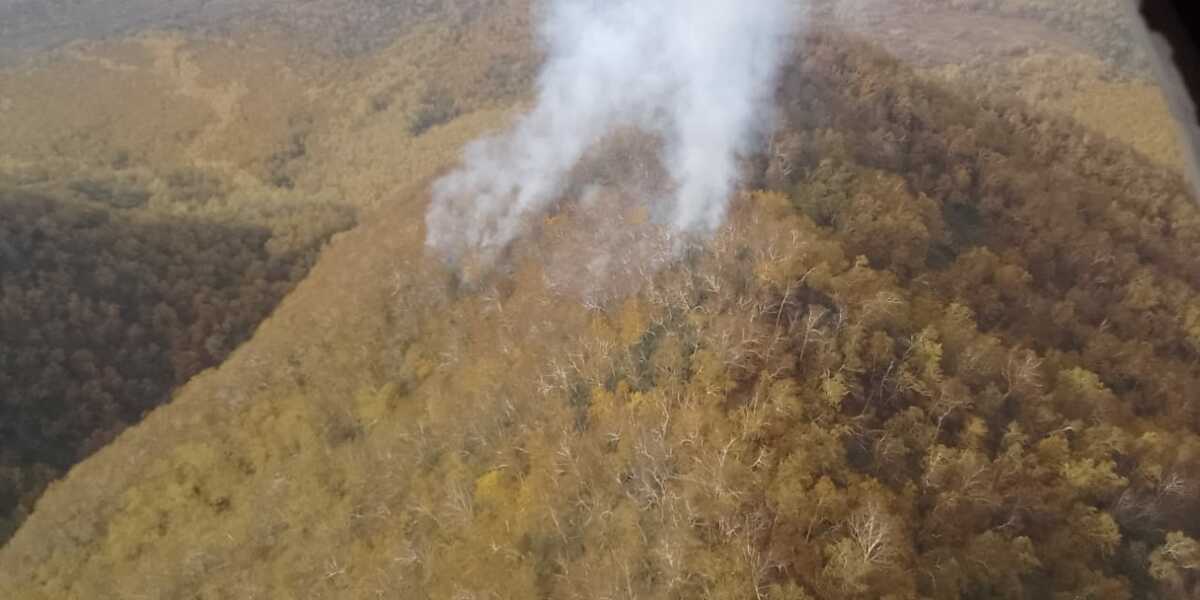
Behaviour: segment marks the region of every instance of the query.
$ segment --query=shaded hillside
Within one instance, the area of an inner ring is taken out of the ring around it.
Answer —
[[[1076,121],[1096,133],[1129,144],[1164,165],[1178,169],[1183,168],[1175,123],[1151,70],[1148,56],[1136,42],[1135,22],[1119,0],[1045,3],[1037,0],[948,2],[944,0],[831,0],[815,13],[822,22],[864,36],[919,72],[964,93],[969,90],[983,98],[1011,96],[1038,108]],[[1112,53],[1118,50],[1128,55],[1118,61]]]
[[[203,173],[183,170],[170,175],[168,199],[157,198],[136,178],[77,178],[65,186],[0,184],[0,353],[0,389],[5,390],[0,412],[0,539],[7,539],[47,484],[169,398],[171,392],[201,370],[222,362],[309,270],[322,244],[333,234],[353,225],[352,212],[334,205],[296,201],[282,204],[263,196],[253,207],[231,208],[221,182]]]
[[[1072,123],[1005,100],[964,98],[930,83],[874,50],[831,36],[814,36],[792,63],[780,87],[781,129],[757,162],[725,228],[663,269],[616,268],[605,273],[636,293],[590,301],[551,268],[597,259],[592,241],[668,249],[638,206],[615,189],[603,213],[572,202],[514,247],[501,270],[462,280],[422,254],[425,181],[410,187],[371,221],[333,243],[313,272],[247,344],[51,489],[0,557],[0,591],[19,598],[157,597],[758,598],[1184,598],[1197,594],[1200,414],[1187,395],[1200,384],[1200,228],[1179,176]]]
[[[403,26],[405,35],[394,40],[385,34],[349,55],[320,47],[311,35],[282,39],[287,27],[316,27],[325,17],[298,19],[298,14],[326,14],[343,3],[273,3],[272,9],[224,30],[150,31],[109,40],[74,43],[31,63],[0,71],[0,190],[13,218],[2,224],[6,323],[2,338],[6,408],[0,420],[4,435],[0,480],[0,539],[6,539],[51,480],[111,439],[199,370],[218,364],[305,274],[325,240],[354,223],[349,204],[366,213],[401,182],[429,175],[455,157],[460,146],[503,119],[502,108],[528,87],[532,66],[525,22],[517,2],[480,4],[474,2],[374,3],[388,15],[354,9],[334,31],[350,36],[363,21],[380,28]]]

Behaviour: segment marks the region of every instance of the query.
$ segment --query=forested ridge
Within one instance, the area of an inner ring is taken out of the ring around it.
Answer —
[[[287,33],[298,41],[331,55],[352,56],[386,47],[403,31],[434,21],[467,22],[488,10],[480,0],[410,0],[403,2],[379,0],[109,0],[103,3],[48,0],[11,0],[0,8],[0,62],[27,59],[36,52],[82,39],[98,39],[136,34],[146,30],[173,29],[227,34],[250,27]]]
[[[1191,397],[1200,384],[1200,219],[1180,175],[1123,145],[1017,99],[949,90],[864,43],[834,33],[808,35],[778,88],[779,129],[753,162],[726,226],[679,257],[616,178],[601,182],[605,211],[571,197],[489,272],[456,272],[423,252],[420,218],[427,181],[337,242],[251,343],[68,475],[0,554],[0,589],[22,598],[120,597],[751,598],[1190,598],[1200,589],[1200,410]],[[561,265],[591,264],[597,248],[636,248],[613,256],[608,295],[583,295]],[[637,137],[589,159],[588,168],[619,173]]]
[[[353,225],[353,212],[333,204],[260,198],[251,206],[230,203],[220,177],[184,167],[164,177],[165,191],[155,195],[138,177],[103,172],[87,173],[62,181],[0,181],[0,351],[0,538],[7,538],[25,516],[47,483],[112,439],[145,412],[167,401],[172,390],[200,371],[223,361],[308,271],[325,239]]]
[[[306,274],[332,234],[346,230],[405,182],[427,176],[457,154],[458,148],[501,116],[500,109],[528,86],[533,60],[509,50],[526,35],[521,1],[482,4],[476,0],[395,3],[335,0],[313,3],[278,2],[241,20],[204,21],[204,15],[179,12],[179,28],[148,13],[97,6],[68,6],[47,21],[32,11],[32,22],[93,24],[79,15],[96,10],[146,31],[99,41],[80,40],[0,72],[0,209],[0,282],[4,303],[0,342],[3,411],[0,418],[0,540],[7,540],[32,509],[46,486],[136,422],[196,374],[225,360]],[[250,4],[208,3],[209,16],[251,9]]]
[[[1149,53],[1142,45],[1135,23],[1130,17],[1132,8],[1110,0],[916,0],[921,6],[950,8],[1029,18],[1048,25],[1057,30],[1076,37],[1093,52],[1122,69],[1126,75],[1147,79],[1152,78],[1152,66]]]

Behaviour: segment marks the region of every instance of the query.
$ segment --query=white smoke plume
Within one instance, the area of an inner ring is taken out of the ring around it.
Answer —
[[[709,233],[722,223],[738,173],[738,158],[751,153],[770,122],[774,82],[796,23],[795,0],[548,0],[543,3],[540,34],[547,56],[538,80],[536,105],[507,132],[475,141],[466,148],[463,166],[433,184],[433,201],[427,215],[427,245],[454,261],[469,253],[492,256],[519,236],[528,218],[545,212],[561,197],[571,171],[588,149],[619,128],[637,128],[661,140],[661,161],[672,181],[665,198],[645,198],[664,225],[677,232]]]

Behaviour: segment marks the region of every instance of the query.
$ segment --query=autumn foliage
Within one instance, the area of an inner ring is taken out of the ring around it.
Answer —
[[[455,270],[423,252],[423,184],[330,246],[310,275],[248,344],[52,487],[0,557],[0,590],[21,598],[157,597],[406,598],[937,598],[1190,598],[1200,590],[1200,407],[1200,215],[1181,176],[1125,146],[1010,97],[962,95],[919,76],[871,46],[833,34],[811,34],[790,62],[777,91],[780,129],[752,161],[725,226],[705,239],[679,240],[660,230],[617,183],[601,186],[606,211],[571,195],[489,270]],[[632,153],[595,156],[598,173]]]
[[[307,272],[322,244],[334,233],[351,227],[355,215],[344,207],[297,198],[256,197],[252,207],[231,202],[219,178],[184,168],[167,175],[168,189],[156,197],[132,173],[97,173],[64,181],[0,181],[0,351],[0,388],[5,392],[0,411],[0,539],[6,539],[25,516],[45,485],[170,398],[170,392],[199,372],[224,360]]]

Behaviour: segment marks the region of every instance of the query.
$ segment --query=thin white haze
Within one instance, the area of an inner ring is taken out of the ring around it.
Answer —
[[[540,33],[548,56],[539,76],[536,106],[507,132],[473,142],[466,148],[463,166],[433,184],[433,201],[427,216],[427,245],[455,261],[471,251],[490,257],[519,236],[528,217],[547,211],[562,195],[570,172],[588,149],[618,128],[636,127],[661,139],[661,161],[673,181],[666,198],[646,198],[667,226],[678,232],[708,233],[721,224],[738,174],[738,157],[751,153],[771,119],[773,85],[795,24],[794,0],[550,0],[543,5]]]

